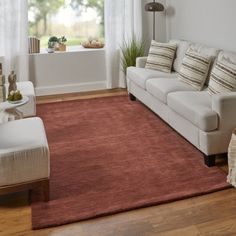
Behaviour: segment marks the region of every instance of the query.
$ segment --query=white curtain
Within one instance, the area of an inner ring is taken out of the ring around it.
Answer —
[[[105,0],[105,33],[106,51],[106,55],[107,87],[109,88],[126,87],[125,77],[123,72],[121,68],[120,57],[120,48],[125,40],[130,40],[133,33],[137,39],[142,39],[142,0]]]
[[[18,81],[23,81],[28,80],[28,0],[0,0],[0,56],[4,57],[3,62],[4,60],[4,72],[7,76],[11,70],[15,71],[17,75]]]

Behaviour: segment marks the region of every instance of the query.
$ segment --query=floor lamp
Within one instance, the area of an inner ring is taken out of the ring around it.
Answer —
[[[161,3],[155,2],[155,0],[152,1],[154,2],[147,3],[145,6],[145,11],[152,12],[153,12],[153,40],[155,40],[155,13],[158,12],[164,11],[164,7]]]

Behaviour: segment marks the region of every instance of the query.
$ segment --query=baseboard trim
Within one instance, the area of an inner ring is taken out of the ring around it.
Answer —
[[[101,81],[97,82],[80,83],[74,84],[68,84],[52,86],[47,86],[37,87],[36,85],[35,92],[36,90],[36,95],[39,96],[51,95],[60,94],[72,93],[81,92],[92,91],[99,90],[103,90],[107,88],[106,83],[106,81]]]

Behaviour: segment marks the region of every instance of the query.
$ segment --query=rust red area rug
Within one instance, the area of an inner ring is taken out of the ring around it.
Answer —
[[[36,106],[38,114],[44,121],[51,154],[51,168],[50,191],[51,201],[47,203],[34,201],[32,205],[32,225],[34,229],[61,225],[78,221],[134,209],[168,202],[217,191],[229,187],[226,181],[226,174],[216,167],[209,168],[203,164],[202,154],[193,146],[178,134],[147,108],[139,102],[132,102],[125,96],[73,101],[40,105]]]

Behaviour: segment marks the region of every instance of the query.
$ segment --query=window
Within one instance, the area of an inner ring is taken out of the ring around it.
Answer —
[[[47,43],[50,36],[55,36],[59,37],[64,36],[67,38],[67,45],[69,46],[78,45],[89,38],[95,38],[104,41],[104,0],[28,0],[29,6],[28,16],[29,20],[29,32],[30,36],[35,36],[41,40],[41,48],[47,47]]]

